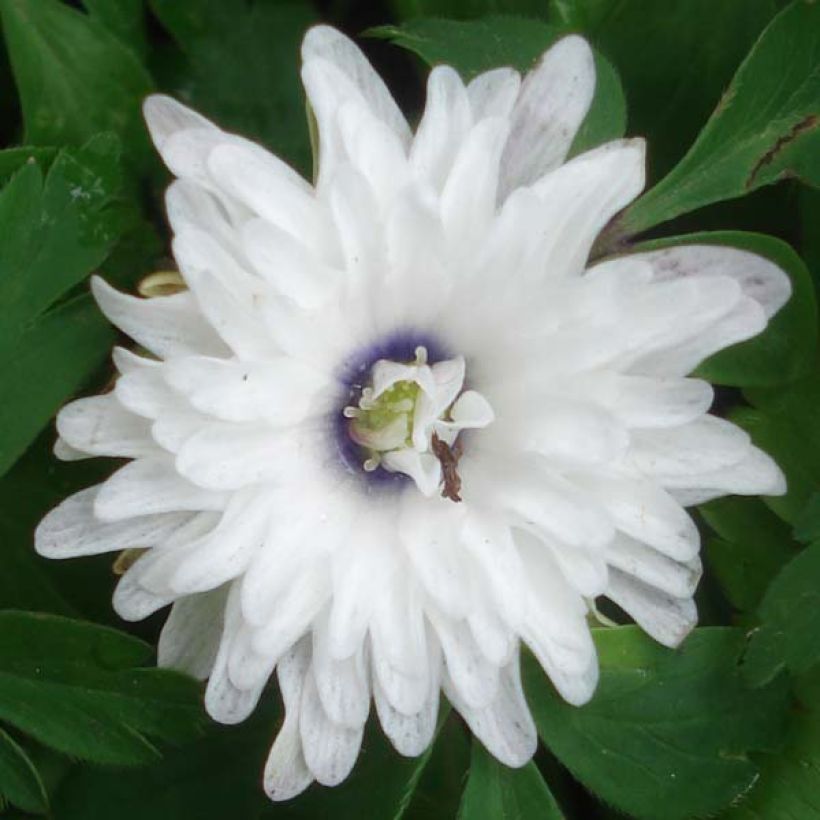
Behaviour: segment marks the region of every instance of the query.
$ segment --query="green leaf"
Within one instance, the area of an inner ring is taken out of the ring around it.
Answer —
[[[58,153],[56,148],[25,146],[0,150],[0,182],[5,183],[17,171],[26,164],[36,164],[43,168],[48,168]]]
[[[817,796],[820,791],[820,701],[820,675],[814,673],[798,681],[797,692],[799,703],[792,713],[789,729],[781,750],[775,755],[766,755],[759,758],[762,770],[760,780],[748,796],[734,809],[721,816],[724,820],[820,820],[820,807]]]
[[[25,164],[0,193],[0,300],[4,310],[0,330],[0,393],[5,397],[0,407],[0,475],[15,461],[70,394],[77,390],[108,354],[114,335],[87,295],[58,302],[105,259],[118,237],[123,216],[112,202],[120,184],[116,141],[111,136],[99,136],[77,151],[61,151],[44,180],[37,164]]]
[[[716,110],[687,154],[673,170],[625,212],[618,222],[616,233],[633,235],[679,215],[715,202],[742,196],[757,188],[795,175],[814,185],[820,185],[820,73],[817,69],[820,58],[820,5],[806,0],[795,0],[771,22],[742,64]],[[708,21],[711,28],[715,23],[709,14]]]
[[[653,180],[667,172],[691,145],[731,78],[737,67],[777,9],[775,0],[690,0],[660,4],[655,0],[548,0],[549,21],[565,30],[582,33],[616,66],[627,94],[630,133],[647,137],[649,143],[648,162]]]
[[[196,3],[181,3],[176,0],[151,0],[151,8],[182,50],[186,63],[165,80],[171,92],[216,121],[223,127],[259,141],[303,171],[310,169],[310,154],[303,96],[299,79],[299,48],[304,31],[316,20],[310,3],[294,0],[272,3],[248,3],[243,0],[202,0]]]
[[[756,407],[735,409],[730,418],[749,432],[756,444],[772,456],[784,472],[787,480],[787,492],[784,496],[767,498],[765,502],[776,514],[793,525],[798,521],[810,499],[820,485],[820,427],[815,423],[816,409],[820,404],[820,374],[815,374],[782,388],[746,390],[745,395]]]
[[[14,511],[13,515],[0,516],[0,543],[3,571],[0,575],[0,609],[24,609],[109,622],[119,622],[111,608],[111,596],[116,578],[112,571],[112,555],[95,556],[76,561],[53,561],[37,555],[33,545],[33,534],[36,526],[47,512],[70,494],[99,482],[112,472],[112,464],[100,458],[61,463],[55,459],[52,450],[54,434],[48,431],[41,435],[7,474],[0,479],[0,495],[6,508]]]
[[[4,473],[22,453],[70,395],[78,390],[107,358],[115,337],[114,331],[102,316],[89,295],[82,295],[48,311],[31,324],[0,357],[0,394],[4,395],[0,408],[0,474]]]
[[[330,789],[314,784],[303,795],[282,804],[270,804],[261,787],[264,763],[280,721],[280,709],[274,692],[269,688],[253,715],[239,727],[209,726],[205,735],[198,743],[167,752],[161,763],[123,772],[114,777],[91,767],[78,768],[67,780],[55,799],[55,816],[62,820],[115,817],[119,820],[178,820],[183,817],[199,820],[223,820],[234,817],[248,820],[332,817],[336,820],[359,820],[364,817],[392,820],[402,819],[420,778],[432,754],[430,750],[419,758],[402,758],[392,749],[371,720],[355,769],[340,786]]]
[[[369,30],[369,34],[389,40],[418,55],[430,66],[440,63],[452,65],[467,82],[481,72],[501,66],[511,66],[522,72],[530,70],[538,59],[562,34],[559,30],[540,21],[521,17],[499,15],[467,22],[438,19],[413,20],[398,27],[385,26]],[[626,122],[626,107],[620,81],[611,64],[596,52],[597,84],[591,108],[574,142],[570,154],[576,154],[623,135]]]
[[[0,718],[44,744],[71,756],[100,763],[137,764],[154,760],[160,755],[153,741],[177,742],[191,738],[199,731],[202,717],[199,705],[199,686],[193,679],[165,670],[136,668],[151,659],[152,648],[136,638],[108,628],[51,615],[6,611],[0,613]]]
[[[563,820],[564,816],[537,767],[532,760],[521,769],[512,769],[500,763],[484,749],[478,741],[474,741],[469,775],[458,816],[459,820]]]
[[[749,340],[722,350],[698,366],[696,375],[716,384],[745,387],[766,387],[792,381],[807,374],[812,368],[817,357],[818,315],[813,283],[805,264],[789,245],[775,238],[760,234],[730,231],[691,234],[647,242],[636,246],[634,251],[648,251],[674,246],[702,244],[732,247],[751,252],[770,260],[777,265],[789,276],[792,286],[792,295],[789,301],[771,320],[764,332]]]
[[[483,0],[391,0],[391,5],[396,15],[403,20],[421,17],[436,17],[458,19],[469,19],[498,13],[502,11],[505,13],[537,16],[544,11],[544,0]]]
[[[100,131],[113,131],[120,135],[131,157],[140,162],[149,155],[147,136],[141,120],[140,105],[143,98],[151,89],[152,81],[132,50],[128,48],[98,20],[57,0],[5,0],[0,6],[0,17],[21,101],[25,126],[25,143],[46,145],[80,145]]]
[[[785,687],[779,684],[758,690],[745,689],[737,663],[744,643],[743,631],[729,628],[702,628],[695,631],[676,652],[659,646],[633,626],[595,630],[602,675],[596,695],[589,704],[578,709],[561,701],[534,660],[528,656],[524,668],[528,698],[542,740],[568,769],[591,791],[632,817],[671,820],[704,816],[718,811],[751,786],[757,777],[756,765],[747,757],[748,752],[772,749],[782,735],[786,700]]]
[[[749,612],[757,608],[773,577],[797,553],[797,545],[793,542],[788,525],[775,515],[760,499],[731,496],[712,501],[700,507],[699,511],[710,526],[721,537],[709,539],[706,545],[706,554],[709,565],[731,604],[740,611]]]
[[[758,613],[762,625],[752,634],[742,668],[748,681],[757,686],[766,684],[786,667],[795,675],[804,672],[820,661],[820,642],[816,641],[820,628],[820,542],[807,548],[789,562],[775,578],[766,593]]]
[[[127,47],[133,50],[142,61],[147,56],[148,45],[146,36],[144,6],[143,0],[83,0],[83,4],[89,12],[92,18],[99,21]]]
[[[795,538],[805,543],[813,541],[820,541],[820,492],[816,492],[810,498],[806,506],[799,516],[795,523],[794,534]]]
[[[44,784],[33,762],[23,748],[4,730],[0,729],[0,795],[14,805],[27,812],[38,814],[45,814],[49,808],[49,798]]]

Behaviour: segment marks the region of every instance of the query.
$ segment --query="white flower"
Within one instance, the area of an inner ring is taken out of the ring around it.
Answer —
[[[139,619],[174,603],[159,644],[159,662],[208,679],[206,705],[213,718],[231,724],[249,715],[276,669],[287,713],[265,769],[265,788],[274,800],[294,796],[314,780],[333,786],[354,766],[372,699],[385,732],[402,755],[420,755],[434,736],[440,689],[496,758],[517,767],[532,757],[538,739],[519,682],[519,644],[528,645],[567,702],[582,704],[595,692],[598,664],[586,617],[597,596],[611,598],[658,641],[674,647],[697,621],[692,596],[700,574],[698,530],[683,507],[727,493],[777,494],[785,488],[780,470],[738,427],[708,414],[713,389],[688,375],[708,354],[759,333],[790,293],[787,276],[765,259],[723,247],[689,246],[616,258],[585,267],[596,234],[644,187],[644,143],[621,139],[564,162],[592,98],[595,67],[588,45],[576,36],[560,40],[523,81],[513,69],[491,70],[466,85],[445,65],[430,73],[426,110],[414,135],[381,80],[353,43],[332,29],[317,26],[304,39],[302,76],[319,129],[319,174],[313,187],[275,157],[164,97],[150,97],[144,109],[155,144],[177,179],[166,194],[175,256],[189,291],[148,300],[121,294],[97,278],[92,289],[105,315],[137,343],[142,352],[114,351],[119,379],[111,393],[72,402],[57,417],[61,457],[112,456],[129,459],[108,481],[70,497],[45,518],[35,536],[38,552],[58,559],[140,546],[148,550],[124,573],[113,605],[124,619]]]

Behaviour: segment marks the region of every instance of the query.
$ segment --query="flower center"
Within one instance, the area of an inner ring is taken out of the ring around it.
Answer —
[[[418,346],[412,363],[380,359],[370,369],[370,384],[362,389],[358,402],[344,407],[343,414],[348,422],[348,436],[363,449],[363,470],[370,473],[380,469],[409,476],[425,496],[433,496],[440,488],[442,496],[456,502],[460,501],[461,479],[457,470],[462,448],[459,436],[461,430],[484,427],[493,420],[493,411],[484,397],[472,390],[464,391],[465,361],[461,356],[429,365],[426,347]]]

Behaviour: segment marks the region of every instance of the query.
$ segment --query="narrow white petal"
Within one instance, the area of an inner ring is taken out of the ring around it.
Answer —
[[[290,358],[278,356],[257,363],[202,357],[179,357],[167,362],[162,371],[168,384],[186,396],[191,405],[202,413],[227,421],[244,422],[267,420],[277,425],[287,426],[302,420],[316,403],[318,390],[329,385],[328,379],[316,370]]]
[[[352,656],[341,660],[333,658],[328,651],[327,624],[326,620],[313,627],[313,661],[312,670],[321,702],[326,713],[334,723],[354,728],[360,727],[366,720],[369,712],[370,694],[368,666],[363,644]]]
[[[433,68],[428,77],[426,106],[415,136],[410,154],[410,161],[417,178],[432,185],[436,190],[441,190],[450,172],[454,160],[473,122],[469,98],[462,82],[456,71],[448,66],[438,66]]]
[[[140,564],[145,564],[146,559],[152,555],[150,551],[144,555],[126,571],[115,588],[112,600],[112,607],[119,617],[131,622],[141,620],[174,602],[174,596],[170,594],[157,594],[146,589],[139,584],[141,569]]]
[[[206,679],[214,665],[224,624],[224,611],[227,598],[227,586],[215,590],[183,598],[175,602],[160,634],[157,651],[157,666],[182,671],[200,680]]]
[[[509,130],[509,124],[503,118],[491,118],[480,121],[470,132],[459,149],[445,183],[441,198],[442,221],[449,240],[455,248],[483,239],[495,214],[499,157]]]
[[[294,180],[292,176],[281,161],[271,155],[266,156],[238,145],[221,145],[213,150],[208,158],[208,167],[213,177],[223,190],[243,203],[254,212],[295,237],[309,247],[321,242],[326,233],[319,205],[310,191]]]
[[[370,625],[371,659],[374,680],[379,682],[381,696],[396,710],[405,715],[414,714],[419,710],[429,693],[430,677],[434,673],[429,660],[437,657],[427,633],[421,595],[415,584],[409,579],[407,567],[399,567],[386,581],[377,592],[372,621]]]
[[[498,760],[511,767],[521,767],[531,759],[537,748],[538,736],[521,686],[518,653],[501,672],[498,694],[490,704],[480,709],[471,708],[462,700],[445,673],[443,683],[444,692],[452,704],[465,719],[473,733]]]
[[[108,394],[75,400],[62,408],[57,417],[57,430],[62,439],[73,448],[91,455],[130,458],[135,458],[157,454],[159,450],[151,438],[149,423],[125,409],[113,394]]]
[[[429,660],[431,672],[429,678],[427,695],[422,705],[417,711],[407,714],[396,708],[392,700],[385,692],[378,677],[374,675],[373,686],[373,695],[380,724],[396,750],[404,756],[414,757],[423,753],[431,743],[435,734],[439,708],[439,695],[441,674],[437,651],[431,648],[431,656]]]
[[[306,638],[295,645],[280,661],[277,667],[277,673],[285,709],[285,718],[266,762],[263,781],[266,794],[274,801],[284,801],[296,796],[309,786],[314,779],[305,763],[299,726],[299,717],[305,678],[309,674],[310,658],[310,641]]]
[[[518,97],[521,84],[521,78],[518,72],[510,68],[498,68],[477,75],[467,86],[467,93],[475,122],[487,117],[499,117],[508,118]]]
[[[743,297],[732,309],[708,327],[698,332],[689,325],[689,331],[682,340],[647,354],[636,360],[630,369],[633,373],[651,376],[684,376],[690,373],[702,362],[713,354],[725,348],[758,335],[766,327],[767,321],[763,307],[751,297]],[[706,281],[719,279],[717,277],[705,277]]]
[[[326,60],[342,74],[349,79],[376,116],[391,127],[404,142],[408,141],[410,136],[409,127],[405,118],[380,76],[374,70],[360,49],[352,40],[333,28],[325,25],[317,25],[308,31],[302,43],[302,58],[305,63],[318,59]],[[318,115],[320,107],[311,96],[311,102]]]
[[[152,139],[157,149],[161,154],[168,139],[175,133],[193,128],[218,130],[213,124],[201,115],[170,97],[159,94],[155,94],[146,98],[143,104],[143,113]]]
[[[480,650],[466,621],[454,621],[448,618],[428,613],[443,652],[447,674],[461,701],[472,708],[483,708],[496,697],[499,684],[499,668],[488,660]]]
[[[225,614],[223,630],[218,650],[205,692],[205,707],[210,716],[216,721],[226,724],[236,724],[247,718],[253,711],[260,698],[268,677],[273,670],[275,659],[271,661],[267,675],[261,677],[255,687],[248,689],[240,689],[234,685],[229,675],[228,662],[233,645],[243,627],[241,616],[238,584],[232,584],[225,607]]]
[[[616,570],[610,572],[610,583],[605,595],[633,617],[640,627],[656,640],[666,646],[676,648],[697,624],[697,610],[692,598],[677,598],[660,591]]]
[[[351,728],[333,723],[323,708],[313,674],[306,675],[300,710],[300,729],[304,756],[307,766],[317,781],[327,786],[333,786],[342,782],[351,771],[358,755],[363,735],[363,724],[356,728]]]
[[[687,561],[695,557],[699,551],[700,540],[697,528],[688,514],[669,494],[653,483],[588,476],[583,477],[583,484],[593,492],[611,516],[617,528],[628,535],[651,546],[674,560]]]
[[[623,573],[634,577],[648,585],[677,598],[692,597],[702,574],[702,566],[699,556],[685,562],[675,561],[637,541],[622,534],[618,535],[606,549],[606,561]]]
[[[138,459],[127,464],[102,484],[94,503],[94,513],[101,521],[118,521],[136,516],[179,511],[217,510],[222,508],[227,500],[223,494],[198,487],[176,473],[172,464],[163,459]]]
[[[458,537],[459,513],[449,508],[455,507],[452,502],[439,499],[426,500],[417,494],[408,493],[403,497],[398,527],[400,540],[421,583],[443,612],[454,618],[464,617],[467,611],[469,591],[467,581],[462,570],[464,559]]]
[[[329,299],[338,283],[339,272],[330,269],[314,256],[305,245],[296,240],[292,235],[264,219],[254,219],[245,224],[241,234],[244,249],[257,272],[280,293],[305,309],[316,309]]]
[[[594,60],[590,47],[582,38],[573,35],[560,40],[545,53],[538,64],[525,78],[517,101],[512,113],[511,135],[506,147],[502,163],[501,196],[505,196],[515,188],[531,184],[546,172],[555,168],[563,162],[592,101],[596,78]]]
[[[190,519],[190,514],[177,512],[155,515],[144,515],[110,523],[99,521],[94,514],[94,504],[100,487],[92,487],[70,496],[43,518],[35,532],[35,548],[39,554],[52,558],[69,558],[122,550],[130,548],[150,547],[163,542],[167,537]]]
[[[714,416],[705,415],[698,419],[680,427],[633,431],[627,461],[642,473],[663,484],[667,477],[673,478],[717,470],[736,464],[747,455],[751,442],[747,433],[731,423]]]
[[[774,263],[759,255],[735,248],[704,245],[684,245],[635,255],[652,266],[656,279],[660,281],[680,277],[726,276],[738,280],[744,294],[760,304],[769,319],[788,301],[791,294],[791,284],[787,275]]]
[[[121,330],[148,350],[161,358],[177,355],[225,355],[229,350],[197,309],[191,293],[181,293],[170,296],[144,299],[123,294],[111,287],[100,278],[95,276],[91,280],[92,293],[106,317]]]
[[[577,157],[543,176],[532,188],[542,202],[539,214],[543,234],[533,254],[535,269],[543,276],[577,275],[581,273],[593,243],[601,230],[613,216],[635,198],[643,189],[645,182],[645,143],[638,139],[611,142]]]

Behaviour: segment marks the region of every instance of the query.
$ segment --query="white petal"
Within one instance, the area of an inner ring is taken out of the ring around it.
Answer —
[[[748,453],[750,442],[748,434],[735,425],[714,416],[707,415],[680,427],[633,431],[628,461],[642,473],[664,485],[666,477],[673,478],[717,470],[738,463]]]
[[[191,483],[177,474],[170,462],[157,459],[140,459],[127,464],[101,485],[99,492],[94,503],[94,513],[101,521],[117,521],[135,516],[178,511],[218,510],[224,506],[226,499],[223,494],[204,489]]]
[[[324,241],[327,233],[319,206],[311,191],[295,180],[286,165],[272,155],[249,150],[242,146],[226,144],[216,147],[208,157],[208,168],[221,189],[237,199],[257,214],[290,234],[310,248]]]
[[[488,660],[480,650],[466,621],[456,621],[427,612],[443,651],[448,677],[460,700],[470,707],[479,709],[488,705],[496,696],[499,684],[499,668]]]
[[[443,189],[441,199],[442,221],[449,240],[455,248],[463,247],[465,243],[477,242],[483,239],[495,214],[499,157],[509,130],[507,121],[500,118],[484,119],[470,131],[457,153]]]
[[[292,235],[265,220],[253,218],[244,227],[242,233],[243,247],[258,273],[275,287],[277,291],[305,309],[314,309],[325,303],[330,297],[337,284],[338,272],[330,269],[312,255],[306,246],[296,240]]]
[[[111,523],[100,522],[94,515],[94,504],[99,487],[92,487],[70,496],[43,518],[35,532],[35,548],[39,554],[52,558],[66,558],[90,555],[139,547],[149,547],[161,543],[190,518],[190,514],[174,512],[165,514],[141,516]]]
[[[238,584],[233,584],[230,589],[226,605],[223,632],[214,664],[205,693],[205,707],[210,716],[216,721],[226,724],[236,724],[247,718],[256,706],[269,676],[273,671],[275,659],[271,659],[266,675],[261,676],[253,688],[243,689],[236,687],[230,678],[228,670],[228,661],[234,643],[243,627],[241,617]]]
[[[532,188],[542,202],[538,217],[542,227],[541,238],[533,253],[534,270],[542,276],[558,277],[581,274],[594,240],[611,218],[642,191],[645,183],[645,143],[639,139],[614,141],[580,155],[541,178]]]
[[[219,337],[203,318],[190,293],[181,293],[170,296],[147,299],[138,298],[121,293],[112,288],[99,277],[94,276],[91,280],[92,292],[102,311],[111,322],[149,351],[162,358],[177,355],[224,355],[229,351]]]
[[[268,499],[265,493],[253,490],[238,492],[231,498],[219,523],[215,529],[193,543],[188,561],[182,558],[182,548],[171,552],[171,556],[180,555],[180,559],[170,566],[166,582],[173,591],[188,594],[210,590],[241,575],[247,568],[256,553],[263,548],[269,527],[270,515]]]
[[[537,452],[555,462],[567,465],[605,465],[618,461],[629,445],[629,433],[607,410],[592,405],[569,402],[555,402],[530,409],[517,423],[509,440],[511,445],[526,450]]]
[[[302,421],[317,401],[316,395],[319,389],[328,385],[328,381],[317,371],[293,359],[279,356],[260,362],[243,362],[202,357],[179,357],[167,362],[162,371],[169,385],[185,395],[188,400],[199,411],[223,420],[240,422],[264,420],[283,426]]]
[[[417,178],[431,185],[437,190],[441,190],[449,173],[456,155],[472,124],[470,102],[462,81],[455,70],[448,66],[435,66],[429,74],[427,85],[426,106],[415,136],[410,154],[410,161]]]
[[[351,82],[375,114],[388,125],[406,142],[410,135],[407,122],[384,83],[355,43],[337,30],[325,25],[318,25],[310,29],[306,34],[302,44],[302,58],[305,63],[318,59],[326,60]],[[311,95],[311,102],[318,116],[322,108]]]
[[[545,53],[538,64],[525,78],[512,115],[512,129],[502,162],[501,196],[504,197],[515,188],[530,184],[546,172],[555,168],[563,162],[592,101],[596,78],[594,61],[591,49],[584,39],[573,35],[560,40]]]
[[[390,127],[380,121],[361,103],[351,100],[342,105],[338,113],[338,125],[343,149],[353,166],[367,181],[380,207],[385,208],[391,204],[397,193],[408,183],[409,169],[403,143]]]
[[[697,332],[689,325],[690,332],[682,340],[650,353],[636,360],[630,369],[635,373],[651,376],[683,376],[689,374],[705,359],[720,350],[758,335],[766,326],[766,317],[763,309],[754,299],[743,297],[732,309],[708,327]],[[719,281],[719,277],[705,277],[706,281]]]
[[[508,118],[518,97],[521,84],[521,78],[518,72],[510,68],[505,67],[491,70],[478,75],[467,85],[467,93],[472,111],[474,121],[478,121],[486,117],[499,117]]]
[[[653,483],[588,476],[583,477],[584,483],[595,495],[611,516],[617,528],[628,535],[651,546],[674,560],[686,561],[695,557],[699,551],[700,540],[697,528],[688,514],[669,494]]]
[[[173,247],[198,308],[216,332],[238,356],[250,359],[263,358],[276,352],[276,347],[257,308],[265,299],[270,299],[271,295],[263,292],[264,284],[259,282],[258,287],[251,289],[248,275],[214,242],[201,232],[189,229],[174,237]],[[201,350],[199,355],[207,355],[207,350]]]
[[[174,596],[170,594],[159,595],[145,589],[138,582],[141,570],[140,563],[145,563],[146,558],[150,557],[151,552],[145,554],[125,572],[115,588],[112,600],[112,606],[117,615],[127,621],[139,621],[158,611],[174,601]]]
[[[500,516],[484,515],[479,511],[471,509],[460,530],[461,542],[482,572],[484,579],[502,618],[511,625],[516,625],[523,615],[524,605],[523,592],[525,579],[522,563],[507,523]]]
[[[434,663],[431,656],[431,673],[429,679],[427,695],[420,709],[410,714],[406,714],[396,708],[391,699],[383,690],[378,676],[373,679],[373,695],[380,723],[385,733],[398,752],[405,756],[414,757],[423,753],[431,743],[435,734],[439,708],[440,674],[440,660]]]
[[[598,673],[596,652],[586,619],[586,606],[580,596],[564,581],[554,560],[543,545],[521,533],[517,538],[525,561],[530,588],[527,600],[527,615],[521,629],[521,637],[530,647],[563,698],[574,705],[581,705],[590,699],[597,685]]]
[[[463,702],[445,674],[443,682],[444,692],[452,704],[465,719],[473,733],[498,760],[511,767],[521,767],[531,759],[536,750],[538,742],[537,733],[521,686],[518,653],[501,672],[498,694],[493,702],[481,709],[473,709]]]
[[[57,429],[61,437],[68,445],[87,454],[131,458],[151,455],[159,452],[150,435],[150,427],[147,421],[125,410],[112,393],[77,400],[62,408],[57,417]]]
[[[323,623],[321,622],[313,628],[313,661],[312,670],[321,702],[326,713],[334,723],[353,728],[361,727],[366,720],[369,711],[370,695],[367,664],[363,645],[351,656],[341,660],[333,658],[328,651],[327,622],[325,618]]]
[[[540,529],[551,537],[569,545],[587,548],[599,548],[609,541],[614,532],[612,522],[601,504],[597,504],[590,494],[556,474],[549,474],[540,467],[510,471],[503,486],[498,488],[495,493],[499,503],[503,503],[525,526]]]
[[[158,94],[148,96],[143,104],[143,113],[152,139],[157,149],[161,154],[168,139],[175,133],[193,128],[218,130],[214,125],[201,115],[170,97]]]
[[[434,671],[430,665],[430,657],[436,657],[427,635],[421,597],[416,586],[408,576],[407,567],[398,568],[377,591],[372,621],[370,626],[371,660],[374,681],[379,683],[381,697],[391,704],[392,708],[405,715],[415,714],[421,708],[430,691],[430,678]]]
[[[333,587],[334,591],[329,620],[329,643],[328,650],[333,657],[341,659],[352,655],[363,643],[376,601],[376,592],[390,575],[395,551],[394,535],[388,522],[377,518],[378,513],[370,520],[361,517],[354,526],[352,539],[345,549],[338,550],[332,561]]]
[[[342,782],[352,770],[359,752],[363,735],[363,725],[356,728],[349,728],[332,722],[323,708],[313,674],[308,674],[305,681],[300,710],[300,728],[304,757],[307,765],[316,780],[327,786],[333,786]]]
[[[606,549],[606,561],[613,567],[661,591],[678,598],[691,597],[694,593],[702,573],[702,567],[700,559],[696,557],[686,562],[675,561],[623,534],[619,534]]]
[[[327,570],[325,566],[320,564],[298,575],[293,583],[284,592],[275,599],[274,613],[265,624],[255,632],[252,643],[253,650],[260,655],[278,658],[307,631],[311,623],[330,601],[331,593]]]
[[[206,679],[210,673],[215,661],[224,624],[224,613],[227,597],[227,586],[215,590],[183,598],[175,602],[160,634],[157,651],[157,664],[161,667],[179,670],[201,680]]]
[[[175,234],[188,230],[202,231],[207,235],[213,236],[218,242],[234,252],[236,248],[235,226],[223,204],[209,190],[197,183],[184,179],[178,179],[173,182],[166,191],[165,200],[169,224]]]
[[[687,504],[698,503],[725,494],[780,496],[784,494],[787,488],[785,476],[771,457],[757,448],[749,446],[743,458],[732,465],[714,470],[700,472],[672,478],[666,478],[662,481],[665,487],[677,493],[685,491],[703,491],[702,501],[687,501]]]
[[[280,433],[261,423],[234,424],[226,422],[213,422],[205,426],[186,440],[179,448],[175,464],[179,473],[194,484],[212,491],[232,490],[272,480],[286,473],[288,467],[296,463],[288,458],[288,454],[296,447],[291,435]]]
[[[268,756],[264,772],[264,789],[269,798],[275,801],[288,800],[302,792],[314,780],[305,762],[299,728],[299,717],[305,678],[309,674],[310,658],[310,641],[306,637],[293,647],[280,661],[277,667],[277,673],[285,709],[285,719]]]
[[[726,276],[739,281],[744,294],[760,304],[763,308],[767,318],[771,318],[788,300],[791,294],[791,284],[789,278],[777,265],[765,258],[750,252],[730,247],[703,245],[684,245],[636,255],[639,258],[650,263],[658,281],[680,277]]]
[[[447,500],[433,499],[427,501],[415,493],[406,493],[402,499],[402,506],[398,525],[399,537],[420,582],[444,613],[454,618],[464,617],[467,611],[469,591],[467,581],[462,570],[464,557],[458,537],[459,517],[464,514],[452,509],[458,506]]]
[[[714,392],[709,383],[698,379],[668,378],[650,378],[597,370],[586,377],[576,378],[565,383],[574,396],[586,398],[606,408],[628,427],[656,428],[661,427],[675,427],[694,420],[707,412],[713,402]]]
[[[697,611],[692,598],[676,598],[661,592],[613,569],[610,575],[610,585],[605,594],[613,601],[635,619],[639,626],[652,637],[664,645],[673,648],[679,645],[697,623]]]

